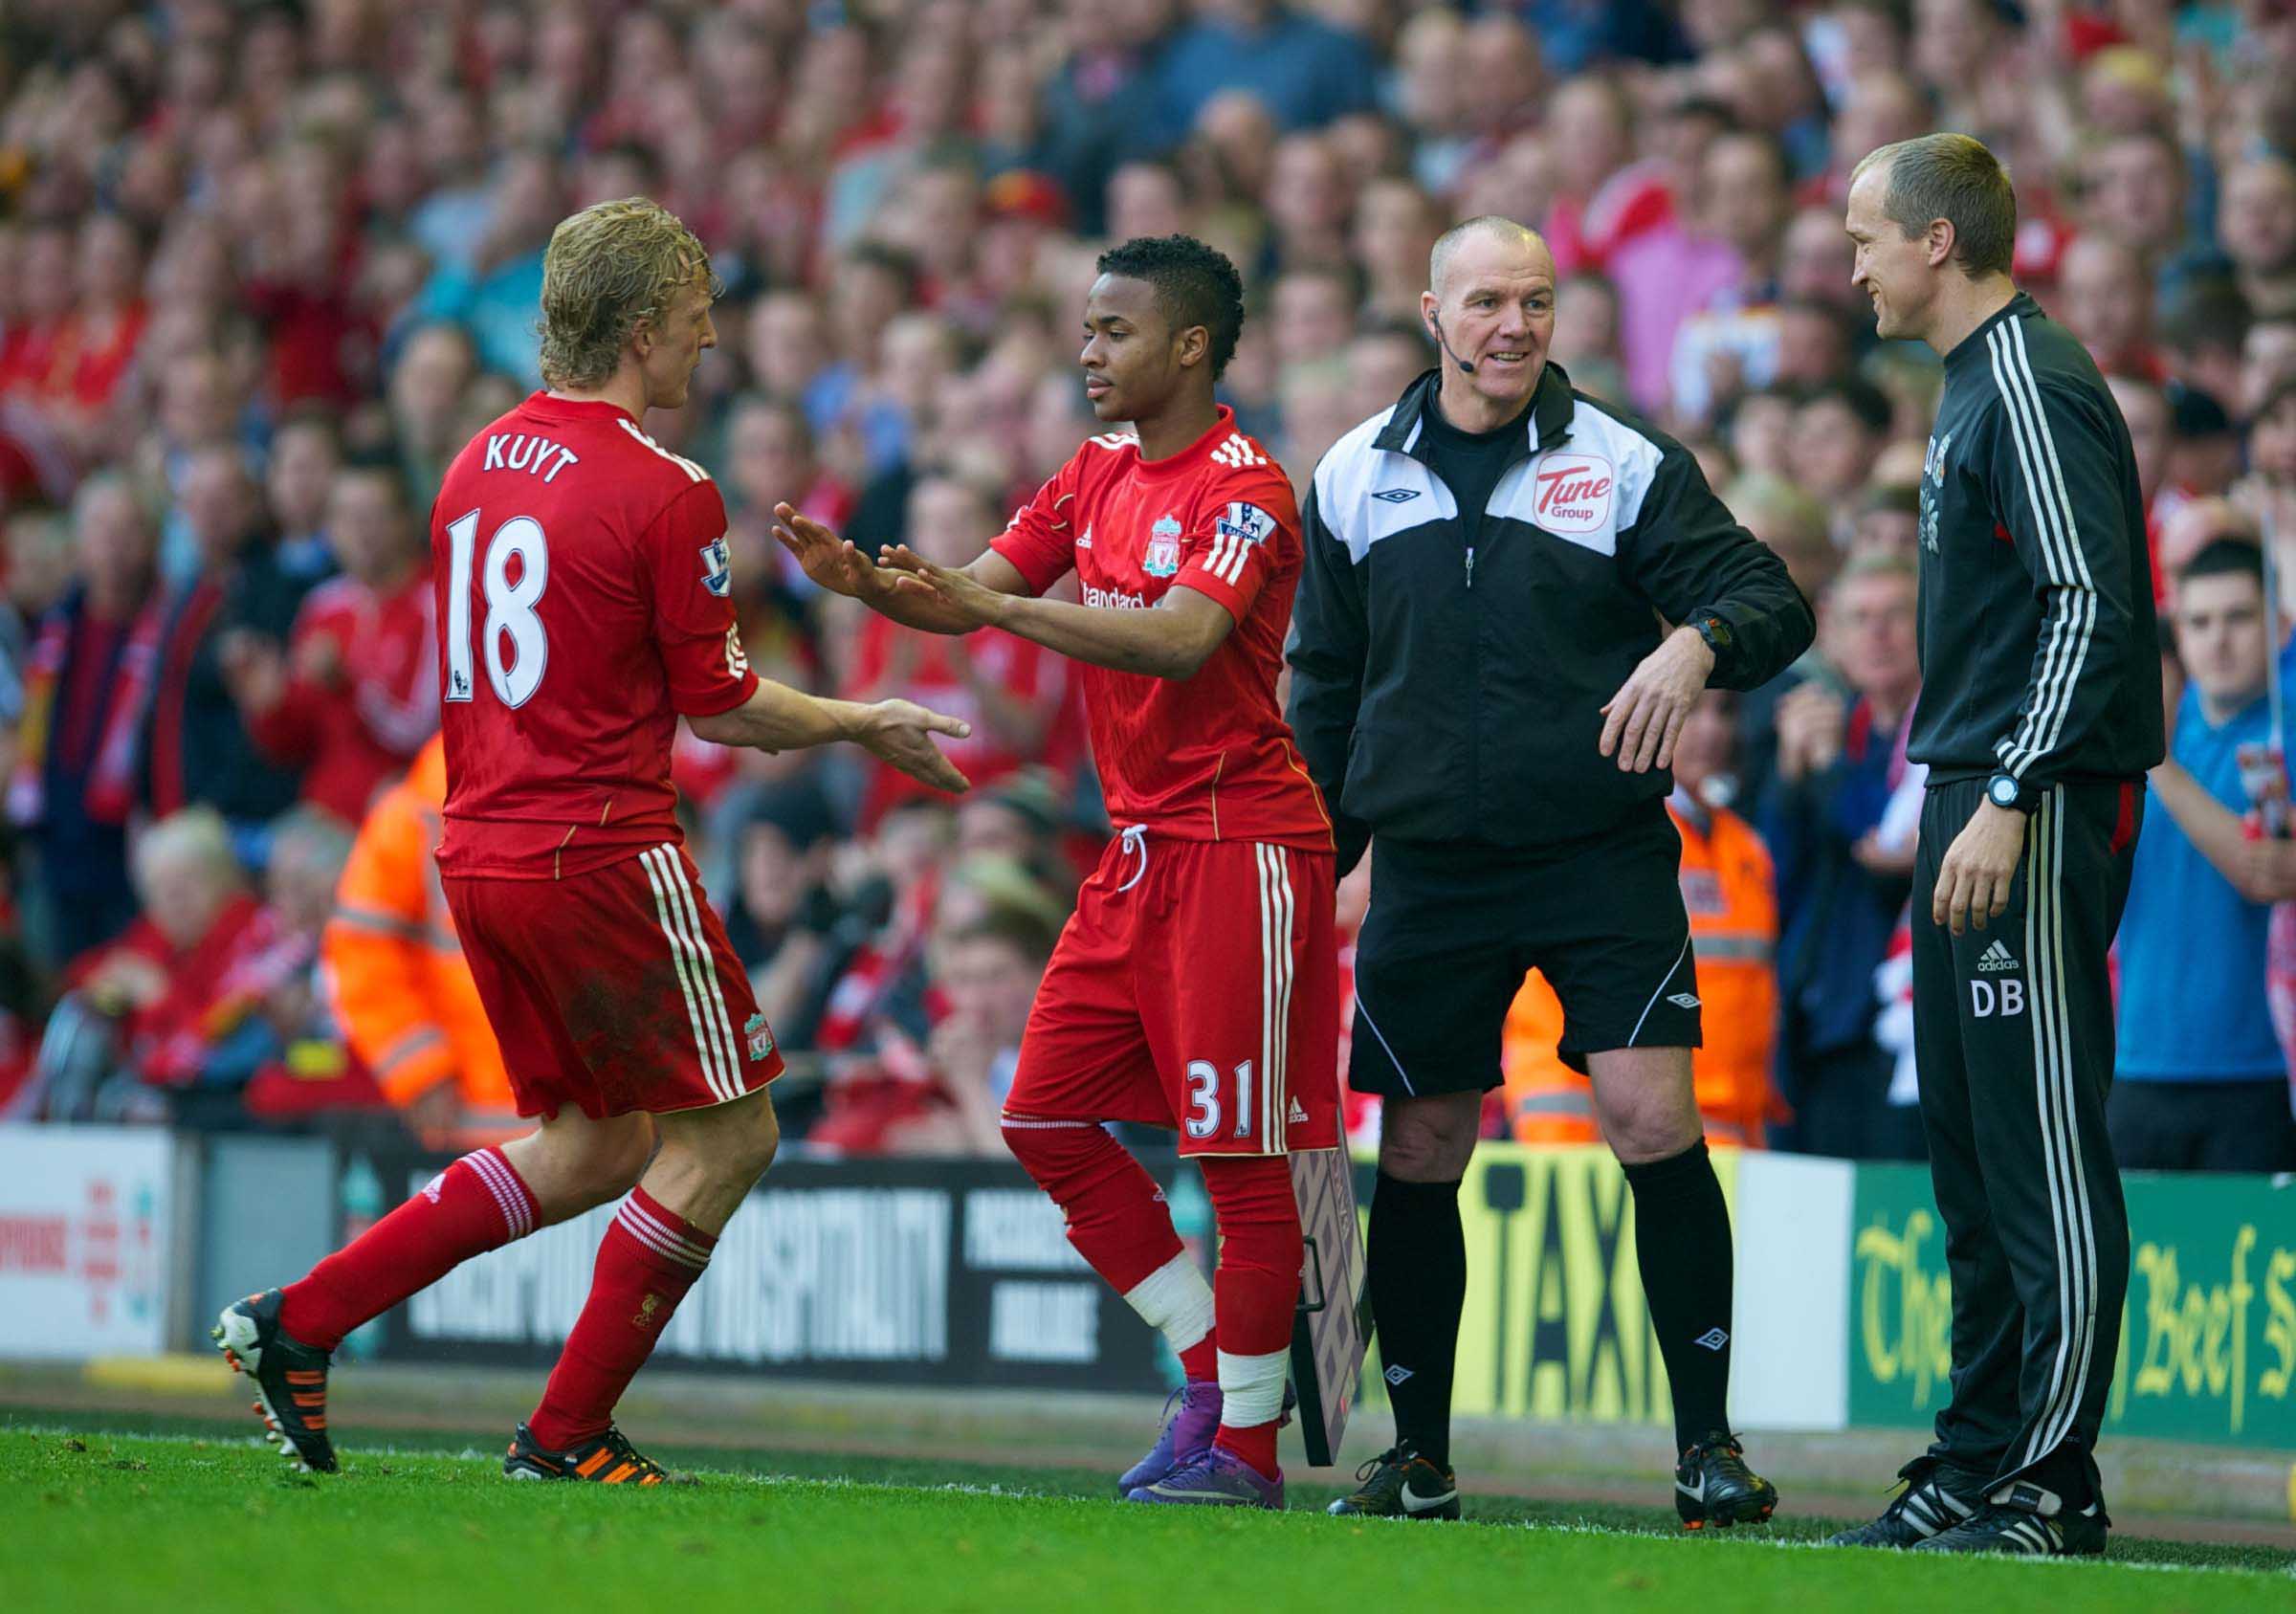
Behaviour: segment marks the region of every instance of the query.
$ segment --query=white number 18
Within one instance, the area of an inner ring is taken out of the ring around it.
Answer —
[[[547,636],[536,609],[547,585],[548,554],[544,529],[530,517],[517,516],[498,524],[487,545],[482,579],[488,608],[482,633],[487,674],[497,696],[507,707],[521,707],[539,689],[548,659]],[[471,617],[471,592],[475,542],[481,516],[475,508],[450,524],[451,563],[446,637],[448,667],[445,700],[469,701],[475,697]],[[509,578],[512,558],[518,559],[521,570],[515,585]]]

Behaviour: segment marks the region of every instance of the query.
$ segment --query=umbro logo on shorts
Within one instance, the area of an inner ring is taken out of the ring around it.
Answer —
[[[1701,1000],[1692,993],[1684,992],[1671,995],[1666,1000],[1670,1004],[1686,1009],[1701,1006]]]
[[[1729,1335],[1717,1326],[1712,1328],[1693,1340],[1694,1344],[1717,1353],[1728,1343]]]
[[[1376,492],[1372,497],[1381,501],[1398,504],[1408,501],[1420,496],[1420,490],[1409,488],[1394,488]]]
[[[1399,1364],[1387,1366],[1381,1377],[1391,1385],[1399,1386],[1413,1376],[1413,1371]]]

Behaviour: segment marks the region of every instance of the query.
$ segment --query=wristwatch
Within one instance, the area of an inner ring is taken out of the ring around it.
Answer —
[[[2016,777],[2005,771],[1991,776],[1986,786],[1986,797],[1993,805],[2005,809],[2030,813],[2038,804],[2036,792],[2029,789]]]
[[[1718,660],[1733,642],[1733,632],[1729,623],[1718,615],[1711,612],[1702,612],[1694,616],[1690,625]]]

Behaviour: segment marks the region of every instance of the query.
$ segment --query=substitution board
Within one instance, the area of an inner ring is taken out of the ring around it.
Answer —
[[[1291,1366],[1309,1465],[1326,1468],[1335,1462],[1354,1403],[1372,1327],[1351,1160],[1345,1149],[1292,1153],[1290,1165],[1304,1235],[1302,1280],[1292,1346]]]

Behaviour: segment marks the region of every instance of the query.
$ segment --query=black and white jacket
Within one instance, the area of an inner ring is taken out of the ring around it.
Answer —
[[[1531,850],[1597,834],[1672,785],[1667,772],[1625,773],[1597,752],[1604,705],[1672,624],[1716,617],[1723,640],[1711,681],[1721,688],[1753,689],[1790,665],[1812,642],[1814,616],[1778,558],[1733,520],[1685,447],[1628,414],[1576,390],[1558,365],[1547,365],[1532,405],[1517,460],[1497,482],[1481,523],[1471,567],[1453,495],[1424,460],[1423,413],[1433,406],[1439,372],[1424,373],[1394,406],[1347,433],[1320,461],[1301,511],[1306,554],[1287,652],[1292,678],[1288,715],[1312,774],[1338,813],[1341,870],[1353,865],[1369,836]]]

